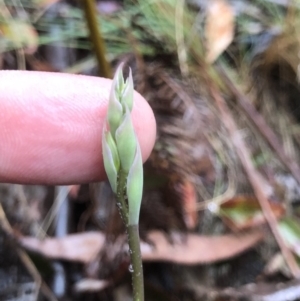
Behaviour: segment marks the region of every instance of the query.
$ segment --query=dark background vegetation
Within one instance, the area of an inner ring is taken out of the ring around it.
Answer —
[[[135,87],[147,100],[154,111],[158,127],[157,140],[150,158],[145,165],[145,185],[140,223],[145,277],[146,300],[206,300],[223,301],[228,300],[275,301],[300,300],[299,266],[300,220],[300,171],[299,166],[300,126],[300,87],[299,83],[300,49],[300,34],[299,1],[269,0],[217,0],[213,1],[193,0],[126,0],[122,1],[2,0],[0,4],[0,69],[5,70],[13,69],[81,74],[110,77],[120,61],[132,68]],[[114,198],[107,183],[94,183],[90,185],[58,187],[0,184],[0,301],[47,300],[101,300],[120,301],[131,300],[130,272],[123,227],[115,207]],[[87,2],[92,5],[96,23],[90,22],[94,16],[85,12]],[[100,35],[90,35],[93,23],[99,29]],[[105,69],[103,64],[107,64],[112,71]]]

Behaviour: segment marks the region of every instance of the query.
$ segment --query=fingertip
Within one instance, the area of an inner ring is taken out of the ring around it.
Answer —
[[[0,71],[0,108],[1,116],[0,125],[3,130],[0,133],[1,146],[0,169],[0,181],[28,184],[55,184],[59,185],[83,183],[101,180],[105,175],[103,165],[101,146],[101,139],[103,123],[106,115],[111,80],[86,76],[39,72]],[[144,162],[148,158],[155,143],[156,129],[156,124],[153,112],[148,103],[139,93],[135,92],[135,100],[132,115],[133,121],[140,144]]]

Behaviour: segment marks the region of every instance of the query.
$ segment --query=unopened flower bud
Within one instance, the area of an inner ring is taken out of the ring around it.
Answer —
[[[116,129],[118,128],[122,119],[123,113],[123,109],[121,104],[119,100],[118,99],[118,94],[116,90],[117,83],[116,82],[117,77],[115,77],[112,84],[112,88],[110,93],[109,100],[107,116],[108,123],[110,128],[110,131],[113,137],[114,137]]]
[[[104,166],[110,183],[113,191],[116,193],[117,189],[117,182],[118,172],[120,168],[120,162],[116,146],[110,132],[106,130],[106,127],[103,128],[102,139],[102,147]]]
[[[143,188],[143,167],[140,147],[133,127],[131,116],[131,112],[133,105],[133,100],[134,90],[131,69],[129,75],[125,83],[124,81],[121,64],[117,70],[113,80],[109,101],[107,116],[107,124],[110,129],[103,128],[102,145],[104,164],[105,169],[113,191],[116,193],[119,188],[123,191],[124,187],[117,187],[126,180],[126,191],[128,202],[128,221],[130,225],[136,225],[138,224]],[[119,178],[124,177],[122,181]]]
[[[115,87],[118,97],[120,97],[124,88],[124,82],[123,71],[122,73],[124,63],[121,63],[118,67],[115,73],[114,79],[115,83]]]
[[[133,83],[132,72],[130,68],[129,70],[129,75],[124,86],[123,91],[121,95],[121,102],[123,106],[124,109],[126,104],[126,106],[127,106],[130,112],[131,112],[133,105],[134,90]]]
[[[117,148],[122,168],[127,174],[133,162],[135,156],[137,144],[137,139],[134,130],[132,122],[130,113],[126,105],[126,111],[122,121],[118,129],[116,130],[115,137]]]

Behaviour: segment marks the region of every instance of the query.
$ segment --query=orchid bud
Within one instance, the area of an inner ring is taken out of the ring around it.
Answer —
[[[120,168],[120,162],[116,146],[110,132],[106,130],[105,126],[103,129],[102,138],[102,147],[104,166],[110,183],[112,188],[113,192],[117,193],[117,182],[118,172]]]
[[[112,84],[112,88],[110,94],[108,107],[107,118],[110,129],[110,131],[113,137],[114,137],[116,130],[119,126],[122,119],[123,113],[123,109],[121,103],[119,102],[117,93],[116,88],[117,84],[116,83],[116,78],[118,77],[115,77]]]
[[[122,168],[127,174],[133,162],[135,156],[137,144],[137,139],[134,130],[132,122],[130,113],[126,105],[126,111],[122,121],[118,129],[116,130],[115,137],[117,148]]]
[[[136,149],[135,157],[129,172],[127,180],[127,193],[129,208],[129,224],[132,225],[138,224],[142,197],[143,187],[143,166],[141,152],[138,143]]]
[[[108,131],[106,131],[105,134],[106,141],[108,145],[110,148],[112,155],[115,167],[118,172],[120,168],[120,161],[118,153],[116,144],[110,132]]]
[[[129,75],[124,86],[123,91],[121,95],[121,102],[123,106],[124,109],[127,104],[128,110],[131,112],[133,105],[134,90],[133,83],[132,72],[130,68],[129,70]]]
[[[114,80],[116,84],[116,86],[115,86],[118,96],[120,97],[124,88],[124,79],[122,70],[123,68],[124,63],[121,63],[118,67],[115,73]]]
[[[113,191],[116,193],[119,189],[123,190],[125,187],[118,187],[126,180],[126,191],[128,202],[128,221],[130,225],[134,225],[138,224],[142,196],[143,184],[143,166],[140,148],[133,126],[131,116],[131,112],[133,105],[133,101],[134,89],[131,69],[129,75],[125,83],[123,76],[121,63],[117,70],[113,80],[109,101],[107,116],[107,122],[109,129],[105,126],[103,130],[102,143],[104,166]]]

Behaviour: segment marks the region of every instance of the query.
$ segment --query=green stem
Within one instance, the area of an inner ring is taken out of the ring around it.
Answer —
[[[127,227],[128,223],[128,211],[129,213],[128,206],[126,200],[126,188],[127,178],[127,174],[120,170],[118,178],[117,193],[116,197],[117,205],[118,208],[121,216],[126,227]]]
[[[130,271],[132,272],[133,300],[136,301],[144,301],[144,290],[143,269],[141,256],[139,232],[138,225],[128,225],[128,206],[126,200],[126,190],[127,174],[120,170],[118,179],[117,196],[117,205],[121,216],[124,222],[127,229],[129,250],[130,255],[131,265]]]
[[[132,273],[133,296],[133,300],[136,301],[144,301],[144,289],[143,272],[143,268],[141,256],[140,245],[139,230],[138,225],[128,225],[127,229],[128,237],[129,249],[131,261],[131,265],[130,270]]]
[[[99,30],[100,26],[97,21],[97,18],[95,0],[82,0],[83,8],[85,12],[87,25],[89,30],[90,38],[92,42],[94,49],[95,54],[98,62],[99,75],[107,78],[111,78],[112,74],[110,66],[105,57],[106,51],[105,43]]]

